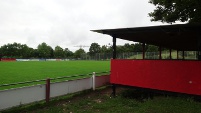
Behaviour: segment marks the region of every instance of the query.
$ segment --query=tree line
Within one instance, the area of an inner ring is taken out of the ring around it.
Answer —
[[[80,48],[74,52],[73,52],[67,48],[63,48],[59,46],[56,46],[54,49],[50,46],[44,42],[38,45],[36,50],[30,47],[25,44],[21,44],[15,42],[11,44],[9,43],[2,46],[1,45],[0,52],[0,57],[3,58],[25,58],[23,59],[30,58],[46,58],[44,59],[51,58],[62,58],[73,59],[77,59],[81,58],[82,54],[88,54],[89,56],[93,56],[97,53],[112,53],[112,45],[102,45],[102,46],[97,43],[92,43],[89,49],[89,52],[86,52],[84,49]],[[141,43],[137,43],[131,44],[127,43],[123,45],[117,45],[116,49],[117,53],[134,52],[141,52],[142,50],[142,45]],[[145,51],[153,52],[158,51],[158,47],[151,45],[146,45],[145,47]]]
[[[177,21],[183,22],[192,23],[196,24],[201,23],[201,0],[149,0],[149,3],[153,4],[155,7],[154,11],[149,13],[150,18],[151,16],[151,21],[159,21],[169,23],[175,23]]]

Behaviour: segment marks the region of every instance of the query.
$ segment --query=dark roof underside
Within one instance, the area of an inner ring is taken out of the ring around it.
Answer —
[[[131,41],[144,43],[173,49],[177,50],[192,51],[197,51],[198,49],[198,43],[201,38],[200,30],[201,28],[201,24],[192,24],[194,25],[188,24],[178,24],[176,25],[155,26],[143,27],[131,28],[127,28],[113,29],[93,30],[92,31],[104,34],[107,34],[112,36],[118,38]]]

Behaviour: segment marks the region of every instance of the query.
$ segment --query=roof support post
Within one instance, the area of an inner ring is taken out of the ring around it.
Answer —
[[[116,59],[116,38],[113,34],[112,38],[113,36],[113,59]],[[112,94],[114,98],[116,95],[116,85],[114,84],[112,84]]]
[[[201,31],[199,31],[198,34],[197,38],[198,36],[198,51],[197,49],[198,53],[197,51],[198,56],[198,60],[201,60]]]
[[[116,59],[116,37],[115,36],[111,36],[113,37],[113,59]]]
[[[182,51],[183,61],[185,58],[185,54],[184,50]]]
[[[161,46],[159,46],[159,59],[162,59],[161,52]]]
[[[172,49],[169,50],[170,54],[170,59],[172,59],[172,55],[171,52],[172,54]]]
[[[142,55],[142,59],[145,59],[145,43],[143,43],[142,46],[142,53],[143,51]]]

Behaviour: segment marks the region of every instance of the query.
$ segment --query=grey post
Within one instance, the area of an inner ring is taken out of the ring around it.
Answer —
[[[92,85],[94,91],[95,89],[95,75],[96,75],[94,71],[93,73],[92,80]]]

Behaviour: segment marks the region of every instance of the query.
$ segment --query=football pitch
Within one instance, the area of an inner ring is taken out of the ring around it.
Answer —
[[[53,78],[67,76],[77,75],[84,74],[88,74],[94,72],[101,72],[110,71],[110,61],[29,61],[25,62],[0,62],[0,85],[2,84],[6,84],[19,82],[37,80],[49,78]]]

